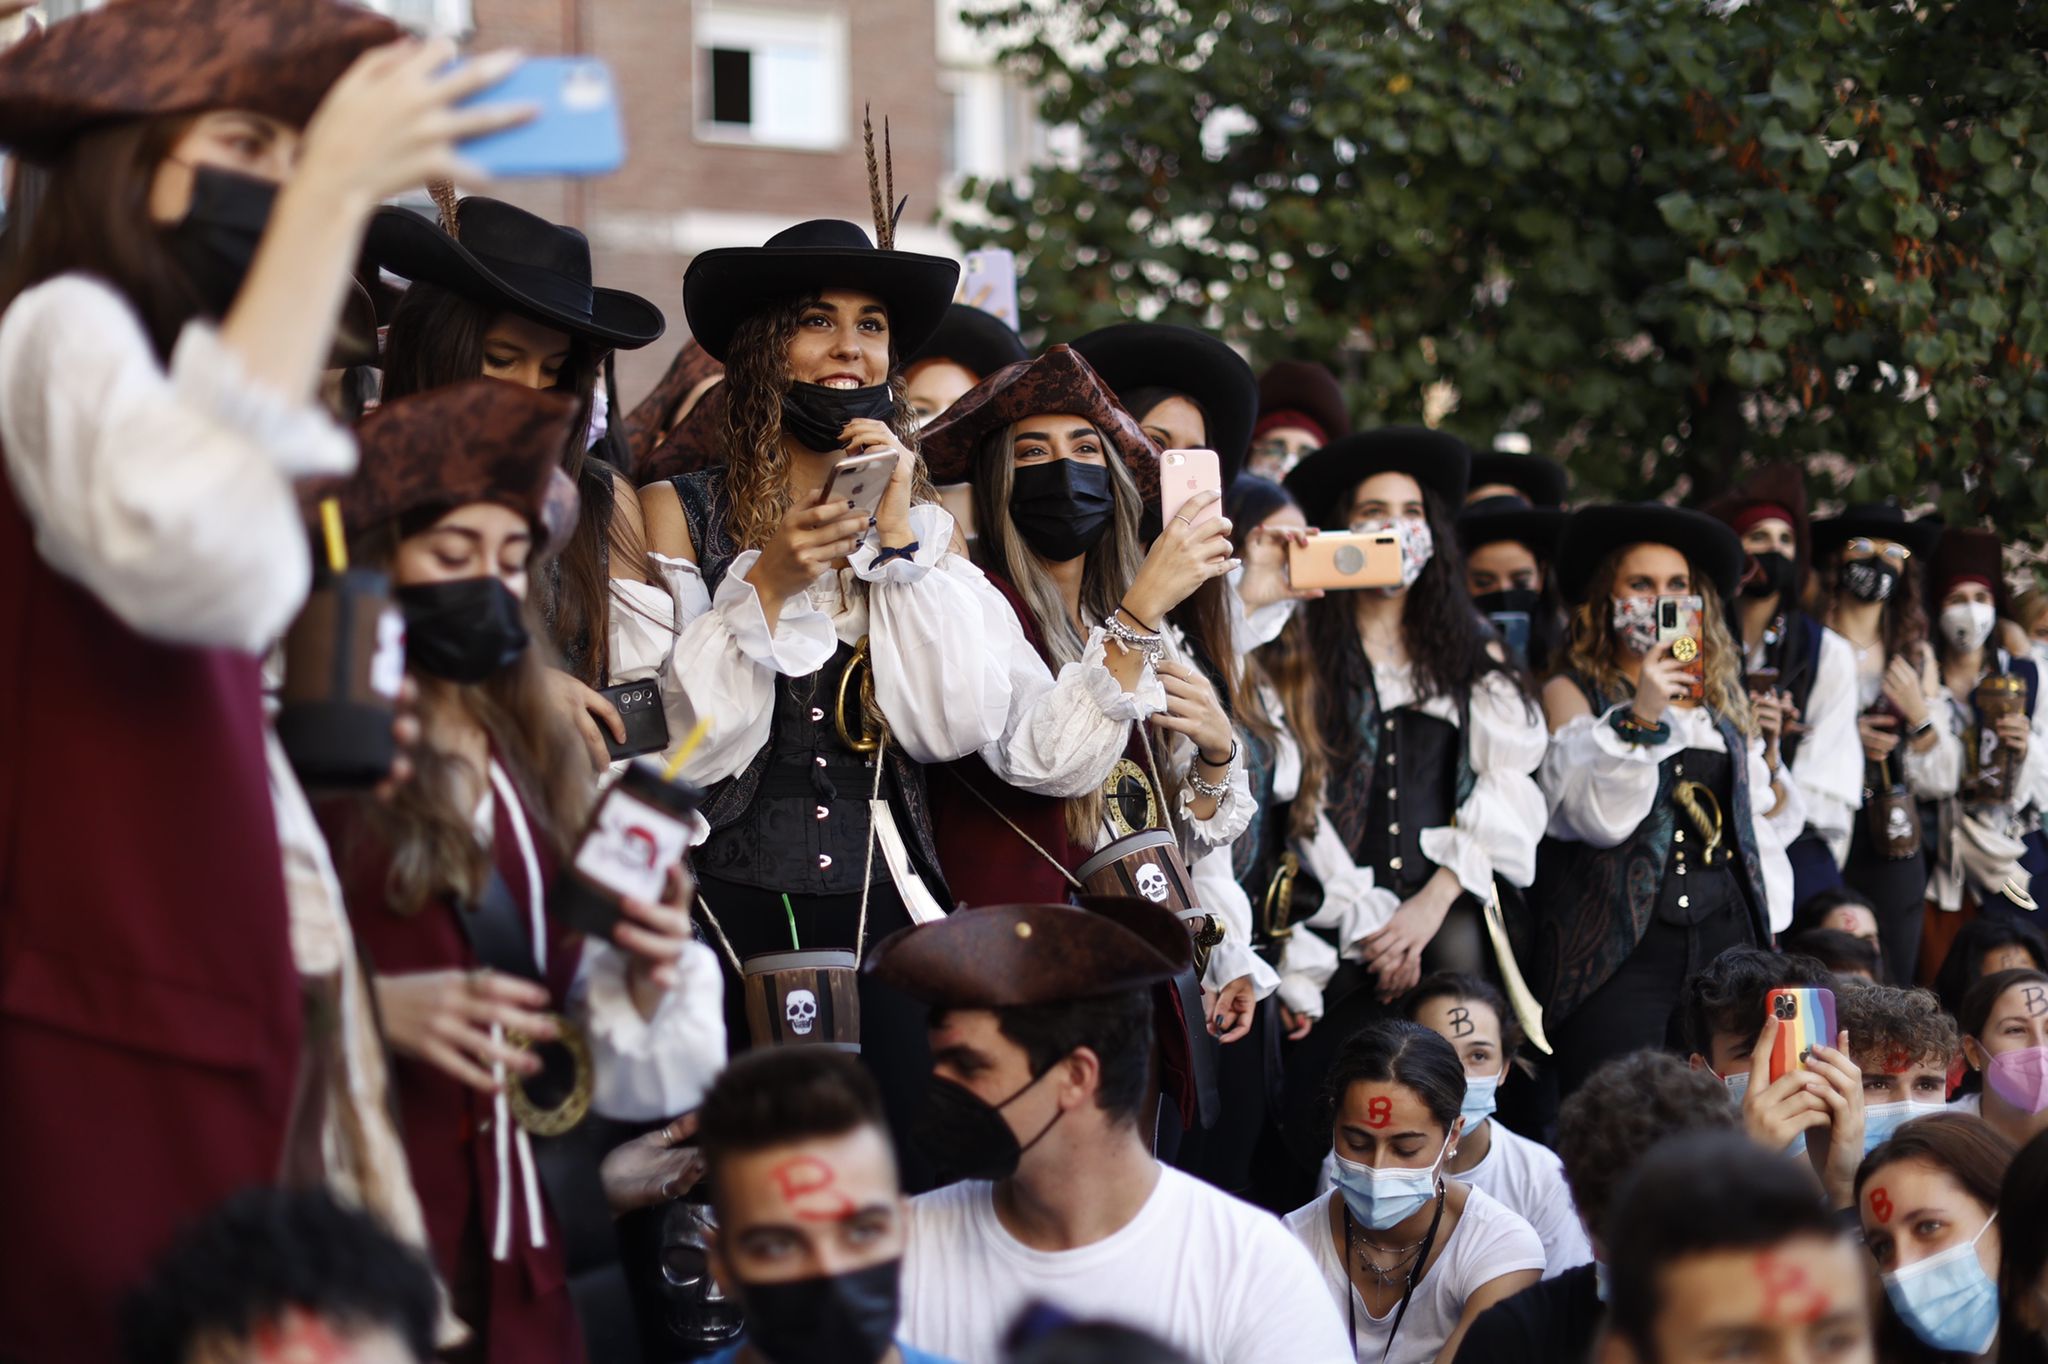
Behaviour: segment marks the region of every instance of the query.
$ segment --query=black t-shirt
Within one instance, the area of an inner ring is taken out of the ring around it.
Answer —
[[[1584,1364],[1589,1358],[1605,1309],[1598,1297],[1594,1264],[1586,1263],[1531,1286],[1484,1311],[1474,1321],[1460,1345],[1454,1364]]]

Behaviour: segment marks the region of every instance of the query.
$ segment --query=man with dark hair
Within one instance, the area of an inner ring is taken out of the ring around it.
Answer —
[[[932,1005],[933,1083],[915,1140],[943,1175],[963,1181],[913,1199],[905,1281],[905,1339],[976,1364],[995,1364],[1006,1325],[1033,1300],[1074,1315],[1139,1327],[1208,1364],[1350,1364],[1353,1355],[1340,1320],[1306,1252],[1274,1218],[1152,1158],[1149,1133],[1157,1092],[1150,1075],[1155,1029],[1153,984],[1173,979],[1189,962],[1189,936],[1175,914],[1146,903],[1127,900],[1096,911],[1049,905],[983,907],[898,933],[874,950],[868,969],[885,982]]]
[[[1860,1253],[1796,1166],[1732,1133],[1692,1133],[1665,1141],[1648,1155],[1618,1193],[1602,1231],[1613,1265],[1606,1332],[1597,1355],[1599,1364],[1679,1364],[1731,1358],[1825,1360],[1832,1364],[1870,1364],[1875,1358],[1867,1272]]]
[[[1816,1043],[1799,1066],[1770,1081],[1769,1058],[1781,1025],[1769,1006],[1773,989],[1836,986],[1835,976],[1811,957],[1744,946],[1730,948],[1686,980],[1676,1018],[1692,1065],[1708,1070],[1723,1081],[1740,1107],[1746,1132],[1767,1149],[1807,1155],[1835,1207],[1853,1207],[1853,1177],[1863,1152],[1863,1084],[1860,1070],[1840,1045],[1840,1030],[1823,1045]]]
[[[1558,1147],[1575,1210],[1594,1246],[1595,1260],[1526,1289],[1478,1316],[1461,1345],[1456,1364],[1514,1364],[1523,1360],[1548,1364],[1582,1364],[1589,1359],[1604,1312],[1606,1261],[1597,1233],[1612,1205],[1614,1192],[1648,1151],[1670,1136],[1691,1131],[1737,1131],[1739,1122],[1723,1087],[1709,1075],[1663,1052],[1641,1051],[1604,1063],[1565,1102],[1560,1110]]]
[[[342,1207],[324,1190],[251,1189],[237,1194],[185,1230],[157,1262],[148,1279],[127,1299],[122,1316],[127,1364],[246,1364],[279,1359],[345,1359],[362,1364],[423,1364],[433,1358],[438,1302],[432,1271],[421,1255],[404,1245],[366,1213]]]
[[[1793,934],[1784,940],[1787,952],[1812,957],[1839,978],[1854,977],[1873,982],[1881,978],[1880,950],[1876,943],[1838,929],[1814,928]]]
[[[816,1045],[759,1050],[737,1059],[720,1075],[699,1111],[698,1134],[718,1227],[705,1237],[710,1267],[721,1289],[742,1308],[746,1337],[705,1364],[945,1364],[940,1358],[897,1344],[900,1280],[906,1237],[906,1205],[878,1090],[859,1062],[848,1054]]]

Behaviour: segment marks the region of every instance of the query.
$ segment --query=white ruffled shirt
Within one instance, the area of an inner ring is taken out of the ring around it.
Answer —
[[[1659,786],[1661,763],[1688,748],[1724,754],[1727,750],[1711,711],[1704,707],[1671,707],[1664,713],[1671,732],[1661,744],[1631,744],[1614,732],[1611,719],[1619,705],[1600,715],[1576,716],[1552,737],[1551,748],[1541,768],[1541,784],[1550,802],[1549,831],[1554,838],[1607,849],[1627,841],[1650,812]],[[1746,747],[1754,840],[1760,860],[1770,932],[1781,933],[1790,925],[1793,911],[1793,879],[1785,850],[1808,822],[1799,782],[1784,782],[1785,798],[1777,812],[1768,812],[1774,798],[1762,738],[1750,739]]]

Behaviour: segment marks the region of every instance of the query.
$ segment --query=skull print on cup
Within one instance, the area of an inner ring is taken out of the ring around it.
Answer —
[[[785,998],[785,1017],[793,1032],[799,1036],[808,1036],[816,1025],[819,1009],[814,991],[802,988],[791,990]]]
[[[1164,871],[1156,864],[1146,864],[1136,868],[1135,877],[1137,889],[1149,900],[1156,903],[1165,902],[1170,892],[1170,884]]]

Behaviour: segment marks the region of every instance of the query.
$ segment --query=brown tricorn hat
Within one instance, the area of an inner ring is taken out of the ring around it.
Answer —
[[[399,26],[369,10],[337,0],[115,0],[102,8],[62,21],[0,54],[0,145],[30,160],[52,160],[78,134],[133,118],[237,109],[268,115],[296,127],[305,125],[331,86],[364,51],[404,37]]]
[[[525,516],[551,551],[575,524],[576,489],[558,467],[580,405],[573,394],[479,377],[399,399],[379,409],[357,428],[361,455],[357,473],[341,490],[343,516],[352,535],[390,521],[482,502],[501,504]]]
[[[931,1005],[953,1008],[1001,1008],[1059,1003],[1135,990],[1172,978],[1190,961],[1191,948],[1186,931],[1172,912],[1145,905],[1160,923],[1141,934],[1125,926],[1128,909],[1120,905],[1117,917],[1065,905],[1006,905],[961,910],[943,919],[893,934],[872,952],[864,969],[883,982]]]
[[[1087,418],[1122,459],[1147,502],[1158,500],[1159,452],[1080,353],[1063,344],[1052,346],[1038,358],[1009,365],[989,376],[918,433],[919,445],[932,480],[941,484],[968,480],[983,441],[989,434],[1034,415],[1071,414]]]

